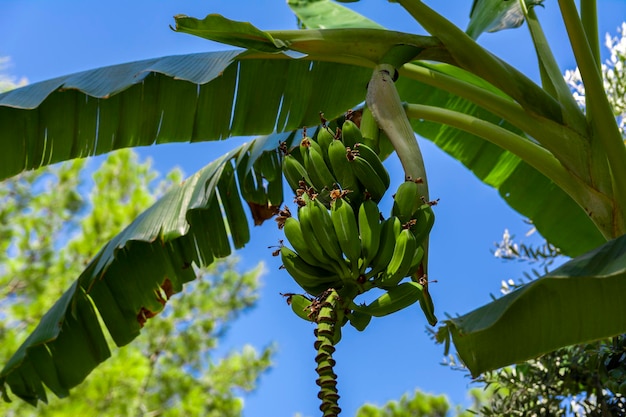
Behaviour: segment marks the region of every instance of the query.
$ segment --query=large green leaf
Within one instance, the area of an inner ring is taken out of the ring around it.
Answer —
[[[319,111],[323,110],[329,118],[336,117],[362,101],[371,70],[344,64],[292,59],[281,54],[263,55],[238,60],[239,50],[157,58],[91,70],[26,86],[0,95],[0,146],[3,150],[0,160],[0,179],[14,175],[22,171],[70,159],[105,153],[115,149],[172,142],[219,140],[232,136],[268,134],[274,131],[288,131],[319,122]]]
[[[207,266],[215,259],[228,256],[233,248],[240,248],[249,241],[248,223],[242,203],[242,196],[249,203],[269,205],[270,186],[258,181],[255,190],[246,190],[244,178],[248,175],[272,178],[282,185],[281,166],[278,145],[286,137],[273,135],[260,138],[239,147],[217,159],[179,185],[175,186],[101,249],[74,283],[54,305],[0,372],[0,390],[8,401],[7,384],[14,394],[34,405],[39,401],[47,401],[44,385],[59,397],[68,396],[69,389],[80,383],[96,366],[110,356],[102,323],[118,347],[124,345],[136,338],[145,322],[162,310],[171,295],[181,291],[183,284],[196,278],[192,265]],[[271,203],[278,207],[283,199]],[[267,156],[274,160],[268,165]]]
[[[564,346],[596,340],[622,334],[626,328],[626,305],[623,301],[623,296],[626,292],[626,235],[609,242],[594,250],[570,261],[546,276],[532,282],[509,294],[465,315],[447,321],[443,331],[451,334],[458,353],[473,375],[532,358]]]
[[[605,239],[581,207],[569,196],[545,176],[513,154],[476,136],[449,126],[423,121],[413,121],[414,130],[420,135],[432,141],[440,148],[466,166],[483,182],[497,189],[502,197],[512,208],[533,221],[534,225],[540,233],[569,256],[576,256],[586,252],[604,243]],[[402,78],[396,84],[403,100],[410,102],[436,106],[458,111],[485,120],[516,133],[523,133],[501,118],[466,100],[442,90],[410,80]],[[429,68],[444,72],[450,72],[447,66],[430,64]],[[452,68],[456,77],[461,79],[465,76]]]
[[[396,45],[407,45],[415,47],[416,52],[414,59],[433,59],[447,63],[452,59],[438,40],[433,37],[373,28],[371,24],[364,28],[344,28],[272,31],[262,31],[249,23],[230,20],[220,15],[210,14],[203,19],[199,19],[182,15],[176,16],[176,30],[214,41],[220,42],[261,52],[274,53],[294,51],[318,59],[353,63],[357,65],[373,67]]]
[[[546,177],[511,153],[475,136],[451,127],[433,123],[415,121],[413,125],[417,133],[432,141],[450,155],[464,164],[482,181],[495,188],[510,206],[533,221],[540,233],[556,245],[568,256],[577,256],[605,242],[600,232],[580,206]],[[444,89],[401,77],[396,85],[403,100],[413,103],[426,104],[458,111],[490,122],[519,134],[521,131],[494,114]],[[343,12],[344,7],[328,0],[290,1],[290,6],[306,27],[317,26],[332,27],[334,21],[323,14],[334,7],[337,14]],[[474,85],[499,95],[504,93],[485,81],[453,66],[429,64],[428,68]],[[493,20],[501,14],[500,6],[478,0],[472,13],[477,16],[487,16]],[[367,25],[367,19],[363,18],[363,24]]]

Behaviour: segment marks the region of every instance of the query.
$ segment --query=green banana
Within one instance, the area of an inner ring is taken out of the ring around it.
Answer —
[[[334,135],[329,127],[320,126],[318,129],[316,138],[315,138],[321,149],[321,152],[324,158],[328,162],[327,158],[328,148],[335,139]]]
[[[292,154],[288,154],[283,158],[282,169],[286,179],[289,185],[295,193],[300,187],[300,182],[303,181],[307,184],[311,186],[311,181],[309,177],[306,169]]]
[[[314,222],[311,215],[311,207],[308,203],[298,209],[298,216],[300,223],[301,231],[303,236],[306,241],[309,250],[313,257],[317,259],[318,262],[323,263],[331,267],[338,272],[343,271],[336,264],[336,262],[331,261],[316,238],[313,229],[318,226]]]
[[[363,109],[361,121],[360,125],[360,129],[362,134],[362,138],[361,142],[373,149],[376,154],[379,154],[380,148],[379,144],[380,136],[380,131],[378,125],[374,119],[369,107],[365,106]]]
[[[362,134],[359,128],[355,123],[350,120],[345,120],[341,128],[342,138],[343,143],[347,147],[353,147],[357,143],[361,143],[363,138]]]
[[[407,276],[417,250],[417,244],[415,237],[411,231],[407,229],[403,229],[396,239],[393,255],[384,273],[379,280],[379,286],[383,288],[392,287],[396,286],[403,278]]]
[[[415,235],[417,240],[420,244],[427,239],[434,224],[435,219],[435,215],[433,210],[431,204],[425,203],[420,206],[413,215],[416,221],[415,225],[412,229]]]
[[[318,296],[329,288],[332,288],[341,285],[341,279],[338,275],[331,273],[324,269],[313,266],[304,261],[297,253],[285,246],[280,247],[280,253],[284,268],[302,289],[313,296]]]
[[[382,198],[388,188],[385,184],[384,180],[379,177],[376,171],[367,160],[360,156],[353,154],[350,159],[351,166],[359,182],[370,195],[370,196],[374,201],[379,202]]]
[[[382,225],[380,221],[380,214],[378,206],[373,200],[369,199],[363,201],[359,208],[358,217],[358,223],[361,248],[361,256],[363,260],[364,269],[366,268],[378,252],[381,239]]]
[[[427,277],[423,276],[416,279],[413,275],[412,280],[417,282],[423,286],[423,297],[420,301],[420,307],[422,310],[430,325],[433,326],[437,323],[438,320],[434,314],[434,304],[432,299],[428,290],[428,282]]]
[[[417,246],[413,255],[411,264],[410,265],[407,275],[413,275],[419,268],[421,264],[425,254],[424,249],[422,246]]]
[[[361,246],[356,216],[350,204],[342,198],[336,198],[331,204],[331,218],[336,236],[342,251],[350,263],[353,276],[358,274],[359,263],[361,252]]]
[[[313,186],[319,194],[323,189],[331,190],[336,182],[337,182],[327,165],[321,153],[321,147],[316,143],[306,138],[302,141],[301,150],[304,161],[304,165],[311,179]],[[304,143],[308,141],[308,146]]]
[[[298,143],[298,144],[288,149],[285,153],[286,154],[292,155],[299,163],[303,165],[304,161],[302,153],[300,147],[301,142]],[[295,133],[297,132],[293,132],[294,134],[293,140],[295,141]]]
[[[359,156],[366,160],[372,167],[384,184],[386,190],[390,185],[390,176],[387,170],[384,166],[381,160],[374,150],[368,146],[362,143],[358,143],[354,145],[353,150],[357,152]]]
[[[394,201],[392,210],[392,214],[398,217],[403,225],[409,222],[422,203],[420,198],[418,184],[414,181],[408,180],[399,185],[394,197]]]
[[[345,265],[341,247],[338,240],[330,213],[322,203],[317,199],[312,199],[307,202],[307,206],[309,207],[312,229],[315,237],[329,258]]]
[[[341,249],[337,240],[336,236],[333,236],[334,232],[330,216],[324,206],[318,201],[307,199],[305,205],[299,208],[298,215],[303,235],[305,238],[311,253],[318,261],[327,264],[326,268],[331,268],[342,277],[350,276],[350,272],[346,265],[345,261],[341,255]],[[334,242],[334,248],[329,247],[328,241]],[[333,253],[334,257],[329,256],[329,250]],[[322,241],[319,240],[318,236],[322,237]],[[327,225],[322,225],[323,221]],[[324,231],[320,230],[325,227]],[[326,213],[324,214],[321,209]]]
[[[342,191],[347,194],[344,196],[355,209],[363,199],[363,188],[359,182],[348,158],[349,151],[340,140],[333,140],[329,146],[328,151],[328,157],[330,165]]]
[[[423,286],[418,283],[411,281],[407,281],[391,288],[371,303],[367,305],[358,305],[352,306],[354,310],[375,317],[382,317],[394,313],[411,305],[423,298]]]
[[[327,259],[324,261],[320,261],[311,251],[311,241],[310,237],[306,237],[302,229],[301,224],[298,220],[293,217],[288,217],[284,223],[283,230],[287,239],[293,248],[304,261],[311,265],[323,268],[331,272],[336,272],[329,263]]]
[[[400,233],[402,229],[400,221],[397,217],[393,216],[383,221],[381,228],[381,235],[379,248],[376,254],[370,263],[371,269],[370,271],[366,273],[366,278],[376,277],[381,272],[386,269],[393,255],[397,237]]]
[[[307,321],[314,322],[314,319],[310,308],[312,303],[311,299],[301,294],[288,294],[287,302],[291,307],[294,313],[299,317]]]

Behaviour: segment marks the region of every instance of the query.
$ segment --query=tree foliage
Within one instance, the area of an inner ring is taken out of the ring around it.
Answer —
[[[468,410],[459,405],[455,406],[451,405],[448,399],[445,395],[435,395],[422,392],[417,390],[411,395],[405,394],[398,400],[392,400],[380,407],[372,404],[366,404],[357,411],[356,417],[470,417],[475,415],[475,412],[470,410],[477,410],[491,395],[491,391],[483,391],[478,389],[474,389],[469,391],[474,403],[473,407]]]
[[[239,274],[235,258],[229,258],[197,272],[197,279],[188,285],[184,295],[173,297],[156,324],[146,327],[135,344],[115,351],[114,356],[73,391],[71,400],[51,399],[47,406],[35,409],[23,402],[0,404],[0,414],[10,416],[119,415],[172,416],[200,415],[213,416],[236,416],[241,414],[243,403],[237,395],[253,389],[260,374],[270,366],[271,347],[258,353],[251,345],[218,359],[213,352],[230,323],[246,310],[253,307],[258,295],[258,280],[263,265]],[[127,150],[110,154],[96,170],[80,160],[27,173],[3,182],[0,189],[0,287],[2,291],[0,331],[0,357],[6,361],[54,300],[58,298],[99,248],[162,194],[168,185],[181,179],[180,171],[173,171],[160,181],[148,162],[139,161],[134,152]]]

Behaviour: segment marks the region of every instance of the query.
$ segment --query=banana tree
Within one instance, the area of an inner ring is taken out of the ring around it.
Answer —
[[[496,188],[509,205],[532,221],[542,235],[574,259],[548,275],[500,299],[460,317],[446,320],[438,333],[441,341],[452,342],[473,375],[537,356],[562,346],[626,333],[626,312],[619,298],[626,288],[625,244],[626,151],[601,82],[595,1],[582,0],[579,11],[572,0],[557,2],[588,94],[586,112],[579,109],[560,73],[533,9],[538,1],[475,0],[466,32],[418,0],[397,1],[431,36],[390,31],[330,0],[288,2],[306,31],[265,31],[215,15],[200,19],[177,15],[175,30],[242,48],[237,50],[158,58],[91,70],[34,84],[0,95],[0,179],[56,162],[105,153],[120,148],[175,142],[219,140],[234,136],[262,135],[216,159],[175,188],[104,246],[0,372],[3,397],[9,401],[8,387],[17,396],[33,404],[47,399],[44,384],[57,396],[64,396],[110,354],[104,327],[118,346],[128,344],[184,283],[194,278],[192,264],[204,266],[244,246],[251,239],[243,201],[247,202],[256,225],[275,215],[283,200],[283,156],[278,147],[291,146],[303,135],[301,127],[318,125],[320,109],[331,120],[365,103],[404,166],[406,176],[426,178],[413,132],[428,139],[471,169],[480,180]],[[525,21],[531,33],[541,76],[541,86],[479,45],[475,39],[484,31],[518,26]],[[386,113],[385,102],[371,87],[381,81],[392,86],[404,103],[402,115]],[[400,122],[404,133],[395,138]]]

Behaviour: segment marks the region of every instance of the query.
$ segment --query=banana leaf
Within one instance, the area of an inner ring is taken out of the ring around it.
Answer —
[[[493,32],[520,27],[524,21],[524,14],[518,1],[486,0],[474,0],[470,14],[470,21],[466,33],[475,40],[484,32]],[[525,0],[526,7],[530,8],[543,3],[543,0]]]
[[[259,205],[263,200],[269,209],[278,207],[282,201],[269,202],[270,187],[260,182],[255,190],[245,189],[245,175],[256,176],[269,165],[281,170],[281,158],[277,151],[278,144],[286,139],[284,135],[262,137],[241,146],[215,160],[182,183],[175,186],[100,250],[73,284],[45,315],[37,326],[0,372],[0,390],[5,400],[9,401],[7,385],[15,395],[34,405],[39,401],[47,402],[44,384],[57,396],[64,397],[100,363],[111,355],[104,333],[104,327],[118,347],[126,345],[138,336],[146,321],[159,313],[172,295],[181,291],[184,284],[196,278],[193,266],[207,266],[216,259],[228,256],[232,250],[243,247],[250,239],[248,222],[242,200]],[[282,186],[282,177],[278,176],[276,180]]]
[[[626,305],[623,301],[623,296],[626,292],[626,234],[566,263],[552,272],[492,302],[469,313],[446,321],[446,326],[440,329],[439,340],[443,341],[451,335],[459,355],[474,377],[484,372],[536,357],[561,347],[615,336],[623,333],[626,328]]]
[[[233,136],[251,136],[291,130],[319,123],[319,111],[323,110],[328,118],[334,118],[362,101],[370,73],[368,69],[342,64],[291,59],[281,54],[262,55],[259,59],[236,59],[242,51],[224,51],[157,58],[100,68],[29,85],[0,95],[0,145],[4,151],[0,157],[0,180],[24,171],[66,160],[101,154],[120,148],[176,142],[220,140]]]
[[[433,123],[413,121],[414,130],[421,136],[432,141],[448,154],[462,163],[482,181],[495,188],[510,206],[524,216],[531,219],[539,232],[569,256],[577,256],[602,244],[605,240],[584,211],[565,193],[546,177],[514,155],[480,138],[454,128]],[[432,105],[462,112],[490,122],[519,134],[523,133],[505,120],[466,100],[441,89],[402,77],[397,84],[400,95],[407,102]],[[333,22],[345,19],[357,20],[354,12],[329,0],[294,1],[287,2],[305,27],[323,27],[332,28]],[[493,2],[477,0],[472,11],[473,19],[495,21],[516,2]],[[429,64],[429,68],[452,76],[457,79],[471,83],[498,94],[502,92],[483,80],[452,66]],[[366,27],[372,27],[375,23],[363,17],[359,21]],[[326,18],[331,14],[335,19]]]

